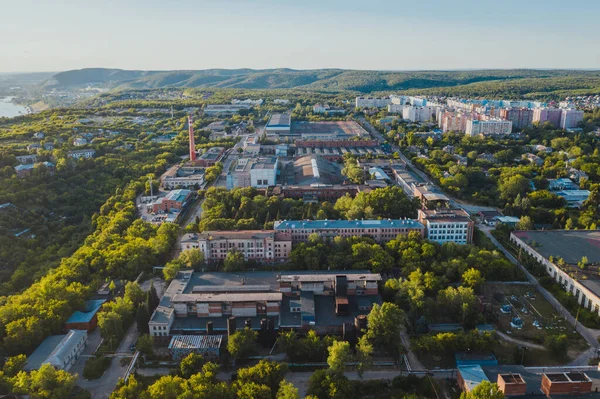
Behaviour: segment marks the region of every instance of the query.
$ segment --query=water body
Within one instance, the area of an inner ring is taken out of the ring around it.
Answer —
[[[7,97],[3,98],[0,98],[0,117],[13,117],[21,115],[24,115],[28,113],[26,107],[12,103],[12,97]]]

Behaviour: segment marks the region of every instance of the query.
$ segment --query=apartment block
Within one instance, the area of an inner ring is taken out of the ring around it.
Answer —
[[[487,120],[468,120],[466,123],[466,127],[465,134],[468,136],[476,136],[481,134],[486,135],[506,135],[512,133],[512,123],[513,122],[499,119],[491,119]]]

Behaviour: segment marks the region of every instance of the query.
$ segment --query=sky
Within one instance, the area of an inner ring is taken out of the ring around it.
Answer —
[[[331,68],[384,70],[419,70],[501,68],[581,68],[600,69],[600,34],[598,30],[600,0],[496,0],[434,0],[416,1],[394,0],[164,0],[0,0],[0,72],[60,71],[90,67],[155,70],[226,68],[285,68],[304,69]]]

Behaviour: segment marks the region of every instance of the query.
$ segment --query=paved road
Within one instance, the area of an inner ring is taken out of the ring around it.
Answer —
[[[93,399],[106,399],[115,388],[119,378],[123,378],[129,364],[121,365],[121,359],[133,356],[133,354],[130,350],[130,345],[136,343],[138,336],[137,325],[135,320],[128,330],[125,336],[116,350],[116,355],[111,360],[111,364],[105,373],[101,378],[94,380],[87,380],[82,377],[83,368],[88,357],[80,357],[70,372],[77,372],[79,376],[77,384],[91,393]],[[160,298],[164,291],[164,281],[158,278],[154,278],[141,283],[140,287],[145,291],[149,290],[152,281]],[[93,338],[93,343],[87,346],[84,354],[92,355],[99,342],[99,329],[97,329],[89,335]]]
[[[491,233],[488,228],[482,228],[481,230],[492,242],[509,260],[523,271],[528,281],[536,286],[537,291],[541,293],[544,297],[558,312],[562,316],[572,325],[576,327],[577,332],[584,338],[591,348],[587,350],[571,363],[573,365],[579,365],[586,364],[594,354],[595,349],[598,345],[597,338],[600,334],[597,330],[587,328],[580,323],[577,323],[575,319],[570,313],[552,294],[539,284],[536,278],[507,250],[502,245]]]

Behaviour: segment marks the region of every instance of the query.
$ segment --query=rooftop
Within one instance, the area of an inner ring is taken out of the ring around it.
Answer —
[[[27,359],[25,370],[35,370],[45,363],[57,364],[62,365],[75,346],[80,342],[83,336],[87,336],[87,331],[83,330],[71,330],[66,334],[47,337]]]
[[[381,219],[379,220],[300,220],[292,220],[276,221],[274,226],[275,230],[300,229],[317,229],[372,228],[425,228],[422,224],[416,220],[412,219]]]
[[[168,347],[170,349],[197,349],[220,348],[223,339],[223,335],[174,335],[171,340]]]
[[[480,365],[470,365],[468,366],[457,366],[458,370],[464,381],[468,391],[471,391],[478,385],[483,381],[489,381],[489,380]]]
[[[282,300],[282,293],[278,292],[262,292],[258,293],[201,293],[179,294],[175,294],[171,299],[171,303],[182,302],[241,302],[264,301],[272,301],[274,302]]]
[[[182,202],[191,194],[191,191],[186,189],[177,189],[179,190],[174,190],[169,192],[164,199],[173,201]]]
[[[65,323],[84,323],[89,322],[100,309],[102,305],[107,300],[103,299],[97,300],[91,300],[85,301],[85,307],[83,311],[75,311],[69,318]]]
[[[206,231],[199,234],[196,236],[200,239],[207,239],[211,240],[218,239],[263,239],[270,238],[274,237],[275,231],[273,230],[247,230],[233,231],[221,230],[219,231]]]
[[[339,166],[319,156],[311,155],[313,156],[305,156],[298,159],[293,163],[293,172],[295,184],[306,185],[319,183],[324,184],[340,184],[343,180]]]
[[[273,114],[270,119],[266,126],[267,128],[272,127],[289,127],[291,124],[291,115],[289,114]]]
[[[347,281],[381,281],[381,274],[365,273],[360,273],[349,271],[344,271],[337,273],[330,273],[332,272],[313,274],[287,274],[291,272],[286,272],[279,277],[279,281],[284,282],[290,282],[294,281],[303,282],[309,282],[334,281],[337,275],[343,274],[347,276]]]
[[[577,264],[581,259],[585,255],[590,263],[600,263],[600,230],[548,230],[546,231],[516,231],[511,233],[529,245],[532,246],[534,250],[547,259],[551,256],[563,258],[567,264]]]
[[[316,122],[294,121],[291,127],[293,133],[302,134],[328,133],[341,135],[362,136],[368,136],[368,133],[357,122],[353,121],[320,122]]]

